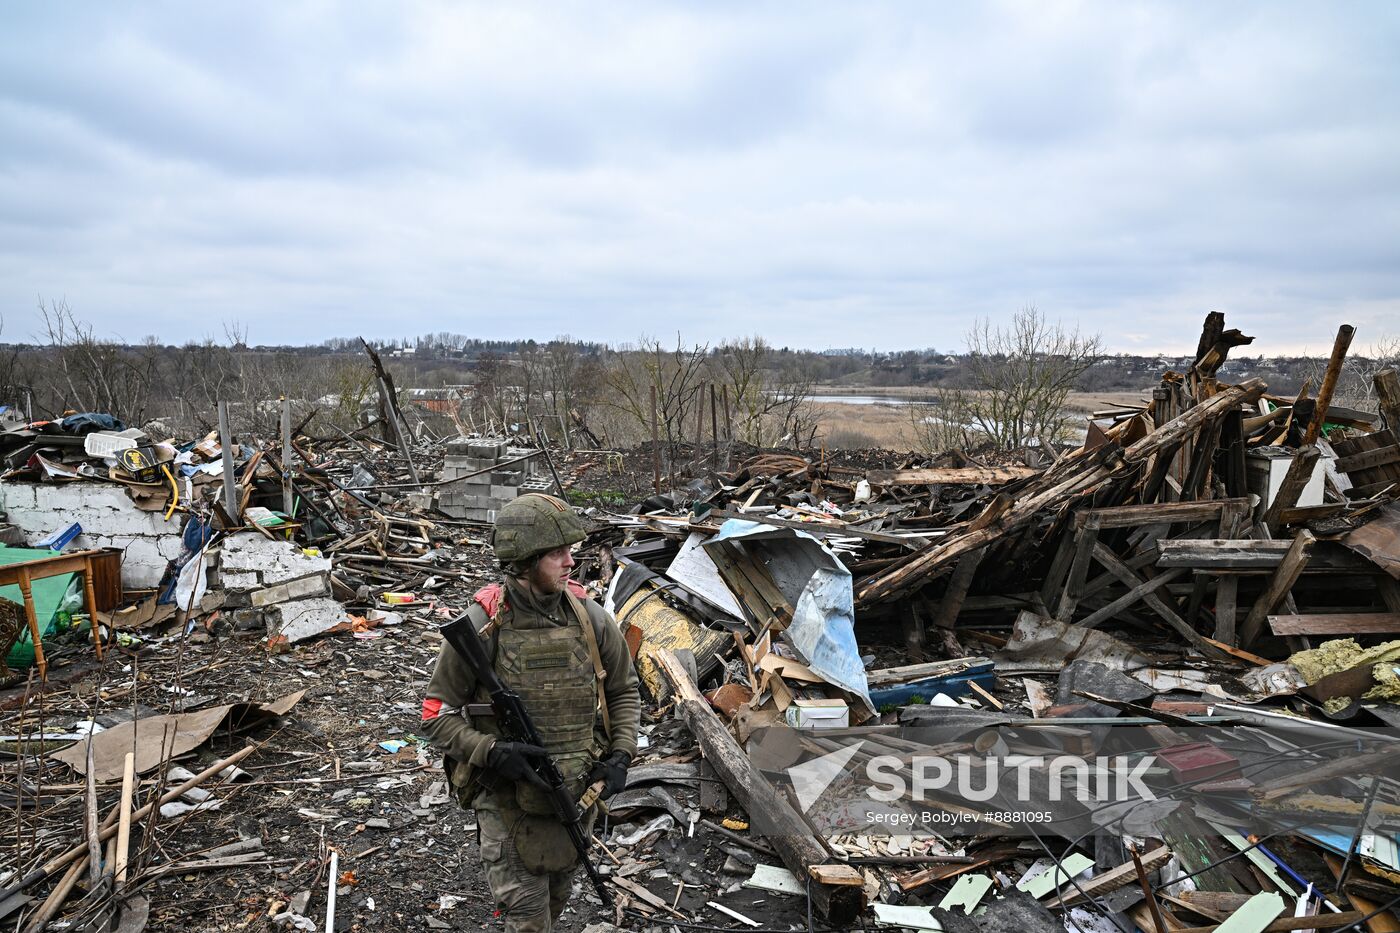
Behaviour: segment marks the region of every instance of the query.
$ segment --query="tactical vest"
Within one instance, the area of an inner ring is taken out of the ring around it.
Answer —
[[[597,732],[601,685],[595,664],[595,637],[586,607],[571,594],[565,594],[560,609],[576,618],[577,624],[520,627],[518,615],[506,604],[486,628],[495,647],[495,670],[504,682],[521,697],[546,747],[558,766],[576,800],[582,794],[587,771],[606,746],[606,738]],[[532,785],[523,783],[514,786],[514,799],[521,810],[530,814],[553,815],[555,811],[547,795]],[[480,731],[499,736],[499,728],[493,717],[472,717],[473,726]],[[511,789],[492,784],[486,775],[482,782],[507,800]]]

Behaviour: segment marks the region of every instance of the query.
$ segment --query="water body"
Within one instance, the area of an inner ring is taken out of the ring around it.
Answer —
[[[913,403],[923,403],[935,401],[937,396],[932,395],[920,396],[866,394],[868,395],[816,395],[810,396],[810,402],[821,404],[882,405],[898,407]]]

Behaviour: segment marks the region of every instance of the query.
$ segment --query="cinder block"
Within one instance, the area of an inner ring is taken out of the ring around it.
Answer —
[[[253,607],[262,607],[294,600],[329,595],[330,591],[328,578],[320,574],[313,576],[305,577],[257,590],[250,594],[250,602]]]
[[[496,486],[489,487],[489,497],[503,504],[516,498],[518,494],[518,490],[516,486]]]
[[[469,445],[469,451],[471,456],[495,460],[503,457],[509,445],[502,441],[493,442],[483,441],[476,441]]]

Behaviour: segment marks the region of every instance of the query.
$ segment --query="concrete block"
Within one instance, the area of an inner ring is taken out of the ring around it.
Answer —
[[[445,471],[455,471],[456,475],[462,475],[466,473],[492,468],[497,464],[497,457],[472,457],[450,456],[444,459],[443,467]]]
[[[518,491],[517,487],[513,485],[507,486],[496,486],[489,487],[489,497],[502,504],[511,501],[517,497]]]
[[[216,585],[226,590],[235,591],[244,591],[256,589],[261,585],[257,572],[236,572],[223,570],[217,574]]]
[[[303,599],[320,596],[327,596],[331,593],[327,575],[313,575],[253,591],[250,595],[250,602],[253,607],[262,607],[297,599]]]
[[[499,503],[488,496],[464,496],[458,500],[458,505],[468,508],[486,509],[498,507]]]
[[[343,607],[333,599],[322,597],[280,603],[264,609],[271,633],[285,636],[289,642],[297,642],[317,635],[345,620],[347,615]]]
[[[254,532],[234,534],[225,539],[221,547],[220,565],[224,572],[257,572],[262,586],[269,586],[312,575],[329,573],[332,561],[325,557],[312,557],[304,554],[299,547],[290,542],[266,539]]]

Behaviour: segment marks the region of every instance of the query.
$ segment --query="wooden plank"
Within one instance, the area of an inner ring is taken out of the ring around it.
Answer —
[[[1311,447],[1318,438],[1325,422],[1327,411],[1339,380],[1344,360],[1356,329],[1348,324],[1342,324],[1338,330],[1331,355],[1318,393],[1317,404],[1302,439],[1302,446]]]
[[[1234,575],[1222,575],[1217,582],[1215,597],[1215,623],[1214,636],[1216,640],[1233,647],[1237,645],[1237,614],[1239,577]]]
[[[1264,570],[1276,568],[1290,545],[1289,541],[1264,541],[1252,539],[1160,539],[1158,543],[1159,556],[1156,563],[1160,567],[1181,567],[1196,570],[1234,570],[1253,569]]]
[[[869,687],[876,688],[907,683],[959,673],[979,664],[988,663],[989,658],[973,656],[972,657],[935,661],[870,671],[867,677]]]
[[[1061,529],[1060,541],[1038,594],[1041,600],[1050,611],[1054,611],[1073,557],[1075,537],[1072,524]]]
[[[811,901],[819,913],[833,924],[851,923],[865,907],[861,874],[851,866],[831,864],[830,854],[803,819],[757,769],[698,690],[683,666],[669,650],[663,649],[653,655],[675,691],[677,709],[704,754],[741,806],[750,814],[760,815],[775,829],[764,836],[789,870],[800,879],[812,878]]]
[[[1224,656],[1220,650],[1210,644],[1163,599],[1153,590],[1145,590],[1141,600],[1190,643],[1208,657],[1220,658]],[[1097,544],[1094,550],[1094,557],[1112,573],[1119,576],[1124,585],[1137,589],[1148,583],[1131,570],[1103,544]]]
[[[1158,567],[1177,567],[1221,573],[1260,573],[1275,569],[1284,558],[1291,545],[1287,538],[1281,540],[1255,539],[1163,539],[1158,541],[1161,554],[1156,562]],[[1307,572],[1373,574],[1378,569],[1371,561],[1335,542],[1319,541],[1314,548]]]
[[[1350,496],[1357,499],[1369,499],[1391,490],[1398,484],[1396,479],[1386,479],[1364,485],[1354,486],[1352,490],[1348,491]]]
[[[953,484],[968,484],[999,485],[1039,475],[1042,471],[1035,468],[1019,466],[998,466],[994,467],[944,467],[897,470],[876,470],[867,472],[866,479],[874,486]]]
[[[1182,482],[1182,500],[1195,500],[1200,496],[1203,489],[1209,489],[1214,463],[1214,458],[1220,441],[1221,423],[1220,419],[1202,429],[1201,435],[1193,453],[1185,476]]]
[[[1246,496],[1215,500],[1119,506],[1082,510],[1076,516],[1076,522],[1083,522],[1090,514],[1098,516],[1101,530],[1137,527],[1146,524],[1190,524],[1219,521],[1223,512],[1233,509],[1249,507],[1249,500]]]
[[[792,607],[773,583],[765,568],[755,564],[750,555],[738,548],[734,547],[732,542],[727,542],[723,545],[706,549],[726,583],[752,615],[766,626],[775,624],[784,629],[792,620]]]
[[[1345,457],[1340,457],[1336,462],[1336,467],[1339,471],[1349,473],[1354,470],[1364,470],[1400,462],[1400,445],[1392,445],[1371,450]]]
[[[1274,498],[1261,518],[1261,522],[1275,533],[1282,527],[1279,517],[1283,511],[1295,507],[1299,497],[1313,475],[1320,451],[1312,444],[1301,448],[1295,453],[1283,480]]]
[[[1135,865],[1130,861],[1111,869],[1093,876],[1062,894],[1045,902],[1045,906],[1052,910],[1064,906],[1072,906],[1092,898],[1117,890],[1134,882],[1137,878]],[[1154,871],[1162,867],[1171,857],[1171,850],[1163,844],[1140,856],[1145,871]]]
[[[1151,579],[1132,589],[1127,593],[1092,613],[1075,624],[1087,628],[1093,628],[1102,622],[1115,617],[1126,608],[1139,602],[1146,596],[1186,573],[1183,568],[1170,568]]]
[[[1318,505],[1297,507],[1282,510],[1279,516],[1279,520],[1283,525],[1299,524],[1336,517],[1341,515],[1347,511],[1350,506],[1347,502],[1335,502]]]
[[[977,571],[987,551],[984,549],[968,553],[959,560],[950,579],[948,587],[939,605],[938,613],[934,620],[937,627],[952,630]]]
[[[1343,891],[1353,908],[1365,915],[1377,914],[1365,923],[1370,933],[1400,933],[1400,922],[1392,911],[1379,911],[1383,905],[1351,891]],[[1329,852],[1323,852],[1323,859],[1336,880],[1340,881],[1344,862],[1341,857]]]
[[[1279,917],[1262,928],[1261,933],[1284,933],[1301,930],[1330,930],[1354,924],[1366,915],[1359,911],[1353,910],[1336,913],[1321,913],[1317,915],[1298,917]],[[1223,924],[1193,927],[1182,927],[1174,933],[1216,933],[1227,928]]]
[[[1095,545],[1098,544],[1099,518],[1091,513],[1077,532],[1074,555],[1056,611],[1055,620],[1068,623],[1072,618],[1083,593],[1087,575]]]
[[[1273,633],[1280,636],[1299,635],[1400,634],[1400,613],[1347,613],[1323,614],[1268,615],[1267,620]]]
[[[1302,529],[1291,543],[1288,551],[1270,579],[1264,591],[1256,601],[1240,627],[1240,644],[1244,647],[1251,645],[1259,636],[1267,617],[1289,593],[1308,561],[1309,551],[1315,539],[1312,533]]]
[[[1222,421],[1220,444],[1224,462],[1223,481],[1227,496],[1238,497],[1248,495],[1246,468],[1246,447],[1243,412],[1236,410],[1226,414]]]
[[[1394,368],[1385,368],[1374,375],[1373,383],[1378,399],[1380,412],[1385,421],[1385,427],[1394,432],[1400,432],[1400,375]]]

